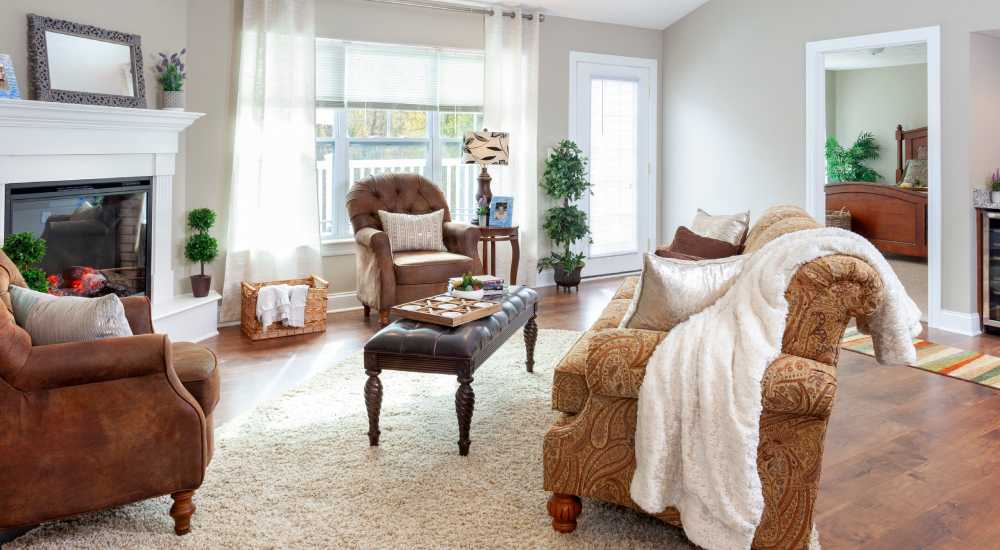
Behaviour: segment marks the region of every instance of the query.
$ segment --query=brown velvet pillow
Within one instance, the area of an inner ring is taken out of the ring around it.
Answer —
[[[673,242],[667,247],[658,248],[656,254],[662,257],[691,260],[708,259],[718,259],[738,255],[740,251],[740,247],[725,241],[704,237],[695,233],[686,227],[682,226],[677,229]]]

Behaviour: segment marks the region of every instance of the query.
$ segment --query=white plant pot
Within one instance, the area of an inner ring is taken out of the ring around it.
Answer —
[[[1000,191],[991,191],[990,194],[990,201],[992,204],[996,204],[1000,203]]]
[[[479,227],[487,227],[488,221],[488,216],[480,215],[478,219],[479,223],[478,222]]]
[[[482,290],[474,291],[466,291],[452,290],[452,297],[473,300],[482,300],[486,292]]]
[[[161,110],[178,111],[183,111],[185,108],[185,91],[161,91],[161,101],[160,105]]]

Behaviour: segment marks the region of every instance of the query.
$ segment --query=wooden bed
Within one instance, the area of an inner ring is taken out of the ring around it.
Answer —
[[[927,190],[904,189],[888,183],[846,182],[827,184],[826,189],[826,207],[828,211],[847,209],[851,214],[852,230],[868,239],[880,252],[922,258],[927,258]],[[927,127],[904,131],[901,125],[896,129],[897,151],[896,182],[902,181],[907,161],[911,159],[927,159]]]

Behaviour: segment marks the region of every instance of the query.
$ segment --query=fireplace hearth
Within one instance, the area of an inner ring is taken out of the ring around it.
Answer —
[[[15,184],[6,186],[5,234],[29,232],[46,241],[46,253],[40,265],[47,275],[50,294],[95,297],[111,294],[123,296],[148,294],[150,203],[150,179],[115,179]]]

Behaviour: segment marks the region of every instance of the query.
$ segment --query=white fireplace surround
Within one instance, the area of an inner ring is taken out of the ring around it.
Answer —
[[[173,222],[172,187],[180,133],[204,114],[197,113],[1,99],[0,104],[0,228],[4,227],[6,185],[16,183],[141,177],[150,179],[152,184],[152,226],[149,281],[154,325],[157,331],[167,333],[174,341],[198,341],[217,334],[217,309],[220,296],[214,291],[204,298],[175,293],[175,278],[173,266]]]

